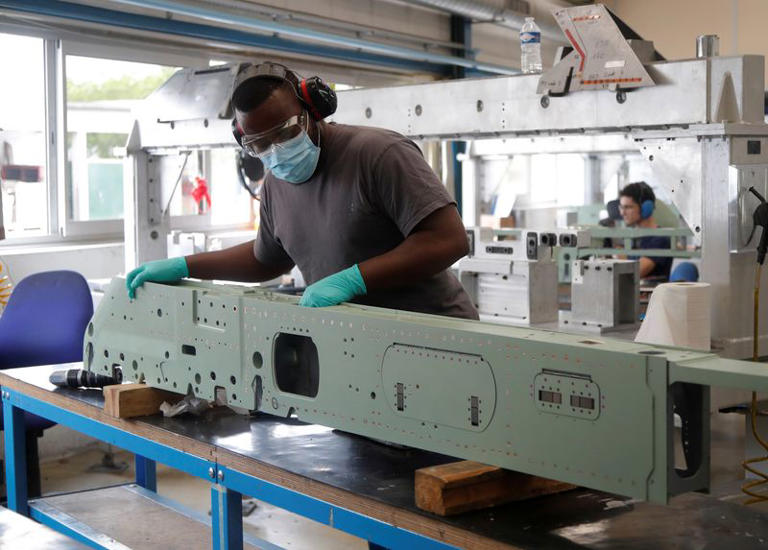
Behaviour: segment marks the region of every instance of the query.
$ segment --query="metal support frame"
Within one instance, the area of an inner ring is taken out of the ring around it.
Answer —
[[[637,329],[639,314],[639,262],[632,260],[610,259],[592,259],[590,260],[573,260],[571,272],[571,309],[558,312],[560,327],[579,332],[583,331],[601,334],[616,330]]]
[[[543,139],[552,151],[574,151],[583,146],[587,151],[612,151],[630,149],[627,135],[633,140],[632,146],[650,165],[657,183],[680,212],[691,232],[690,243],[699,247],[701,279],[713,287],[712,341],[727,357],[749,357],[752,332],[751,317],[742,313],[751,309],[755,239],[748,247],[740,238],[749,228],[754,203],[746,190],[751,184],[762,190],[768,180],[768,127],[764,122],[764,59],[748,55],[651,63],[646,66],[657,85],[618,95],[609,91],[572,93],[564,97],[541,96],[535,92],[540,76],[523,75],[485,79],[466,79],[381,89],[369,88],[339,92],[339,109],[333,118],[339,123],[382,126],[418,139],[463,139],[527,138],[533,153]],[[464,162],[464,219],[466,224],[478,225],[480,212],[470,202],[474,188],[479,189],[484,176],[482,160],[470,158]],[[768,331],[760,330],[760,354],[768,351]],[[768,327],[768,308],[762,307],[760,325]],[[512,154],[525,150],[517,143],[507,145]],[[442,105],[451,105],[451,116],[441,116]],[[553,148],[550,136],[559,136],[563,144]],[[505,145],[493,152],[503,154]],[[417,117],[415,107],[422,106]]]
[[[451,41],[463,44],[464,50],[454,49],[454,55],[461,57],[466,57],[467,52],[471,51],[471,21],[467,18],[455,15],[451,15],[450,20],[450,33]],[[465,78],[468,72],[467,67],[457,65],[452,68],[452,78],[456,79]]]
[[[108,536],[75,519],[71,516],[63,513],[42,499],[29,502],[29,516],[36,521],[53,529],[77,541],[94,548],[108,550],[130,550],[127,546],[118,543]]]
[[[243,546],[242,513],[242,494],[217,483],[211,487],[211,506],[213,545],[213,550],[242,550]],[[223,479],[223,470],[218,470],[219,477]]]
[[[526,325],[554,322],[558,317],[557,276],[557,264],[553,260],[552,250],[560,241],[577,245],[580,239],[585,244],[589,238],[588,232],[580,231],[536,230],[524,228],[517,228],[503,233],[509,240],[494,240],[495,231],[488,228],[476,227],[467,230],[470,246],[469,254],[458,262],[459,278],[479,312],[481,320]]]
[[[455,547],[411,532],[361,514],[279,486],[259,479],[235,470],[220,466],[219,470],[222,474],[225,485],[243,494],[256,495],[260,499],[313,520],[365,539],[388,548],[415,548],[431,550],[447,550]],[[416,535],[420,540],[414,539]]]
[[[456,201],[458,210],[461,216],[463,213],[463,178],[462,163],[459,159],[459,155],[466,154],[467,142],[463,141],[453,141],[450,145],[454,189],[454,197]]]
[[[156,475],[156,462],[140,455],[135,455],[135,477],[137,485],[138,485],[151,491],[156,492],[157,488]]]
[[[137,484],[144,487],[136,491],[151,491],[155,485],[155,462],[161,462],[194,476],[212,481],[211,497],[213,549],[241,550],[243,546],[242,513],[241,495],[248,495],[316,521],[389,548],[414,547],[438,550],[451,550],[455,547],[387,523],[218,464],[164,444],[136,435],[18,391],[3,387],[1,392],[4,417],[6,469],[8,508],[28,516],[60,532],[96,548],[106,548],[104,535],[88,530],[87,526],[74,525],[41,499],[29,502],[26,493],[26,472],[24,426],[24,412],[27,411],[137,454]],[[166,504],[184,512],[184,508],[165,498]],[[267,548],[278,548],[261,540],[258,545]],[[246,543],[252,538],[245,536]]]
[[[26,456],[25,421],[23,410],[12,405],[8,400],[8,392],[3,391],[4,445],[5,452],[7,504],[10,509],[24,515],[28,515],[26,469],[27,471]]]
[[[55,40],[47,39],[44,42],[45,94],[45,105],[46,119],[44,135],[46,136],[45,142],[46,160],[50,169],[46,170],[46,178],[48,182],[48,233],[56,233],[63,224],[65,219],[61,215],[66,213],[58,206],[59,196],[59,175],[65,173],[58,170],[58,160],[63,150],[59,145],[57,136],[62,136],[57,127],[62,116],[62,112],[57,91],[60,86],[59,78],[60,56],[60,42]]]
[[[463,187],[461,162],[458,160],[458,156],[466,153],[467,146],[467,142],[463,141],[452,141],[450,146],[453,180],[453,195],[456,201],[458,210],[461,215],[462,211],[462,199]],[[455,50],[455,55],[465,57],[467,52],[471,50],[472,24],[470,20],[464,17],[453,14],[450,18],[451,40],[460,43],[464,45],[464,51]],[[455,66],[452,70],[452,78],[459,79],[467,77],[469,71],[464,67]]]

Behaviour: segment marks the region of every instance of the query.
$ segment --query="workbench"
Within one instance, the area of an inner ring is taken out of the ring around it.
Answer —
[[[414,507],[414,469],[455,460],[447,456],[411,449],[398,448],[319,426],[266,415],[242,416],[224,408],[211,409],[201,417],[164,418],[159,415],[124,421],[104,414],[101,390],[56,389],[47,381],[50,371],[81,366],[71,364],[6,370],[0,372],[4,418],[8,507],[98,548],[151,547],[205,548],[210,538],[213,548],[243,549],[242,495],[251,496],[389,548],[710,548],[758,548],[768,544],[768,521],[763,513],[697,493],[675,497],[667,508],[582,489],[448,518],[435,517]],[[136,454],[136,484],[27,500],[23,416],[26,410]],[[211,481],[211,520],[156,494],[156,461]],[[276,548],[272,544],[246,536],[245,547]],[[145,523],[133,520],[142,505],[155,520]]]
[[[88,547],[74,540],[30,519],[5,508],[0,508],[0,547],[9,549],[22,548],[26,550],[86,550]]]

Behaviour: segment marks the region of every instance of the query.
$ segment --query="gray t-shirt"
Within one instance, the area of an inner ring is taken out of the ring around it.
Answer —
[[[319,124],[321,156],[316,171],[306,183],[295,185],[268,174],[262,189],[259,232],[254,244],[254,254],[260,262],[289,269],[296,263],[308,285],[357,263],[390,251],[404,241],[418,223],[439,208],[455,203],[412,141],[397,133],[381,129],[337,124]],[[420,282],[391,289],[373,291],[352,301],[357,303],[410,311],[477,319],[477,312],[459,281],[449,271],[445,270]]]

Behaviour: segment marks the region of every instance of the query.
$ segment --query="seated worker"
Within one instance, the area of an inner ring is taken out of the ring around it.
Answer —
[[[268,281],[298,266],[308,285],[300,301],[301,306],[324,307],[347,301],[388,308],[473,319],[479,316],[467,293],[447,268],[468,252],[468,240],[455,203],[412,141],[389,130],[323,122],[323,118],[336,111],[336,94],[317,76],[305,80],[280,64],[243,65],[233,87],[231,102],[234,110],[233,131],[239,144],[251,155],[260,159],[268,172],[261,190],[260,223],[256,239],[227,249],[149,262],[131,271],[125,280],[131,297],[145,281],[174,282],[186,277],[251,282]]]
[[[602,227],[609,227],[611,228],[616,227],[616,222],[622,219],[619,204],[619,198],[606,202],[606,209],[608,216],[607,218],[603,218],[598,221],[598,225]],[[614,248],[613,238],[607,237],[602,240],[602,246],[605,248]]]
[[[627,184],[619,193],[619,209],[626,226],[641,228],[657,228],[658,226],[653,217],[653,213],[655,206],[655,195],[652,189],[644,181]],[[639,269],[640,279],[653,278],[668,280],[672,261],[672,257],[656,257],[629,255],[630,259],[639,258],[640,265]],[[649,236],[633,239],[633,249],[670,249],[670,237],[661,236]]]

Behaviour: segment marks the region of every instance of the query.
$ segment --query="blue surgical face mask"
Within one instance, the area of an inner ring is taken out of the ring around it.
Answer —
[[[307,132],[302,130],[299,135],[275,146],[271,150],[260,157],[265,168],[270,171],[276,177],[294,184],[300,184],[305,182],[313,175],[319,159],[320,147],[315,145],[308,136]]]

